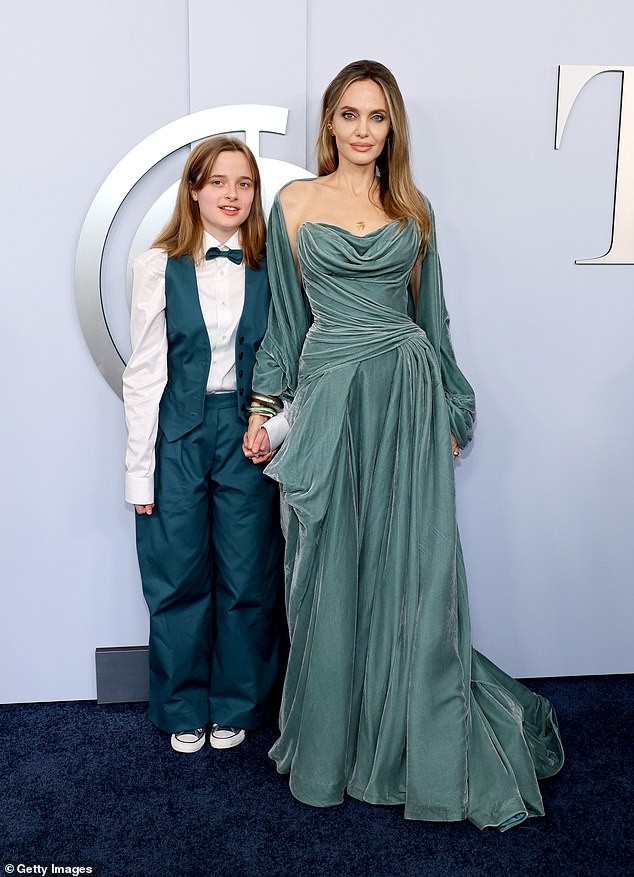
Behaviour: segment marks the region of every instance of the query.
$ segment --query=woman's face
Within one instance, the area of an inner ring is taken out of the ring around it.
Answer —
[[[361,80],[353,83],[346,89],[333,113],[331,123],[339,155],[339,165],[346,162],[356,165],[374,164],[383,150],[390,128],[390,119],[387,108],[387,102],[382,88],[373,80]]]
[[[221,243],[225,243],[248,218],[255,194],[254,183],[248,159],[242,152],[232,151],[224,151],[219,154],[214,163],[210,177],[201,189],[191,191],[191,199],[198,202],[203,228]]]

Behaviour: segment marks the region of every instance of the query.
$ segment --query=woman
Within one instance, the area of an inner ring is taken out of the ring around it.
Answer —
[[[471,648],[466,583],[456,523],[453,460],[472,437],[474,393],[455,362],[449,335],[431,207],[415,188],[410,174],[407,123],[402,97],[392,74],[381,63],[360,61],[344,67],[325,92],[318,138],[319,178],[294,182],[282,191],[274,207],[268,233],[272,306],[267,333],[257,357],[253,386],[258,393],[291,400],[288,437],[266,472],[280,482],[287,506],[286,593],[291,648],[280,719],[281,734],[270,753],[281,773],[290,773],[290,789],[301,801],[321,807],[341,802],[344,793],[377,804],[404,804],[406,818],[449,821],[464,819],[503,830],[544,811],[536,779],[556,772],[563,762],[556,721],[551,705],[514,681]],[[270,449],[263,417],[252,416],[244,452],[257,455]]]
[[[281,548],[276,485],[245,460],[240,450],[255,354],[266,328],[270,296],[264,256],[265,230],[257,165],[251,151],[237,138],[221,136],[204,141],[193,150],[184,167],[173,216],[151,249],[135,260],[131,323],[133,351],[123,377],[128,443],[126,458],[126,499],[136,507],[138,553],[145,597],[150,611],[150,719],[169,734],[174,751],[193,754],[204,746],[206,725],[210,722],[209,742],[216,750],[240,745],[247,729],[256,728],[267,719],[270,693],[277,675],[279,655],[278,605],[281,586]]]

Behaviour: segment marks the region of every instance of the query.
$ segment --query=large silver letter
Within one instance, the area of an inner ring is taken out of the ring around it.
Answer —
[[[611,246],[604,256],[592,259],[576,260],[576,264],[634,264],[634,66],[599,66],[561,65],[559,69],[555,150],[560,147],[562,135],[573,104],[584,85],[593,77],[603,72],[619,72],[622,80],[617,162],[614,195],[614,205]]]

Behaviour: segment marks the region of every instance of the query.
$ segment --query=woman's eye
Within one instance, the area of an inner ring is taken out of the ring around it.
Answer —
[[[372,117],[374,121],[378,122],[382,122],[385,120],[385,116],[381,114],[376,114]]]
[[[352,119],[354,118],[354,114],[350,111],[346,111],[342,113],[342,118],[348,120]]]

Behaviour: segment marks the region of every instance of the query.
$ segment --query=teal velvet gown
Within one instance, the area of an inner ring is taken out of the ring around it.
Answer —
[[[479,827],[507,828],[544,811],[537,780],[557,772],[564,761],[555,715],[550,703],[515,681],[472,648],[466,582],[456,520],[451,432],[462,447],[472,438],[474,395],[453,357],[433,229],[422,267],[417,321],[412,320],[408,284],[419,244],[415,222],[392,222],[362,237],[327,223],[304,223],[297,233],[297,254],[302,276],[300,287],[278,199],[270,219],[268,254],[272,299],[268,330],[258,355],[253,389],[291,399],[289,436],[265,471],[280,483],[284,504],[286,603],[291,645],[280,716],[280,736],[270,753],[281,773],[290,773],[290,790],[300,801],[317,806],[335,805],[347,795],[375,804],[403,804],[405,818],[444,821],[469,819]]]

